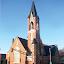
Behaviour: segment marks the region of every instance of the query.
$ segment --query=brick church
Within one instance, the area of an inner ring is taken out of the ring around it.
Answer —
[[[16,36],[15,41],[13,38],[12,41],[12,45],[10,49],[6,55],[7,63],[8,64],[49,64],[51,60],[52,64],[58,64],[59,62],[59,57],[58,50],[57,46],[53,45],[48,46],[48,45],[43,44],[41,39],[40,36],[40,31],[39,27],[40,29],[39,21],[39,17],[38,17],[34,2],[35,1],[33,1],[30,13],[28,17],[28,35],[27,40],[23,38]],[[51,50],[51,54],[50,52]]]

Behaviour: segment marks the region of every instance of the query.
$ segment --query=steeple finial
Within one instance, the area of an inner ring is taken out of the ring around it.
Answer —
[[[30,16],[32,12],[34,18],[35,17],[37,16],[36,8],[35,7],[34,0],[33,1],[30,13],[28,17],[30,17]]]

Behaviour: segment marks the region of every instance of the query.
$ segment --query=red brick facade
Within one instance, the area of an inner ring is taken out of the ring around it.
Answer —
[[[28,17],[28,40],[23,39],[17,36],[16,35],[16,39],[14,41],[12,38],[12,45],[10,49],[6,55],[7,63],[8,64],[49,64],[50,60],[49,61],[50,57],[49,54],[50,56],[48,49],[49,51],[49,47],[54,47],[54,50],[53,48],[51,49],[55,52],[55,56],[54,54],[52,54],[54,58],[51,59],[53,60],[54,59],[58,64],[58,51],[56,45],[55,47],[53,46],[47,46],[46,44],[46,46],[42,44],[42,42],[40,38],[39,22],[39,17],[37,15],[36,8],[35,10],[34,0],[32,6],[30,13],[30,15]]]
[[[7,63],[8,64],[25,64],[26,62],[26,50],[25,49],[19,40],[17,36],[9,51],[6,55]],[[14,63],[14,52],[13,52],[17,46],[18,47],[21,48],[17,51],[20,52],[20,63]],[[15,43],[18,42],[18,44]],[[21,51],[22,51],[22,52],[21,53]]]

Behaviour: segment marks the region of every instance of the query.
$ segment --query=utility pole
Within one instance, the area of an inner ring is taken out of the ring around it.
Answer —
[[[52,64],[51,59],[51,48],[49,48],[50,56],[50,64]]]
[[[2,57],[0,52],[0,64],[1,64],[1,57]],[[1,51],[1,47],[0,49]]]

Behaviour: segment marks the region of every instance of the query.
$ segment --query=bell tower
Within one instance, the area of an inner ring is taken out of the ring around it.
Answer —
[[[40,38],[39,25],[39,17],[37,16],[37,12],[35,6],[34,1],[33,1],[30,13],[28,17],[28,47],[30,50],[31,52],[32,46],[32,42],[34,38],[35,38],[38,42]]]

